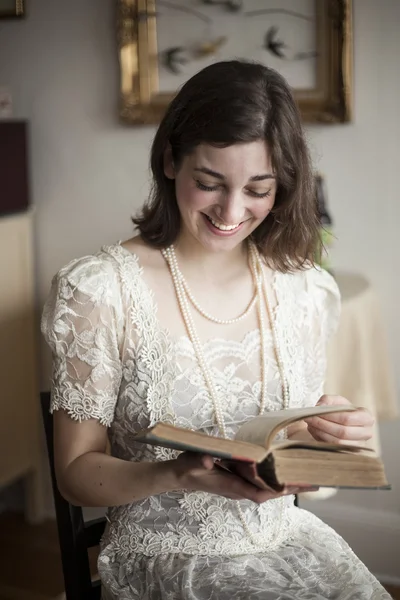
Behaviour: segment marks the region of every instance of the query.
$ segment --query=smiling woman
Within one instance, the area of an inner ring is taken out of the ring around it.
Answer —
[[[318,404],[350,404],[343,398],[322,396],[326,363],[326,345],[338,322],[340,300],[337,285],[328,273],[312,266],[319,235],[316,196],[300,115],[287,82],[275,71],[255,62],[227,61],[209,66],[186,83],[167,110],[155,136],[151,150],[152,194],[135,220],[140,233],[127,241],[102,248],[97,254],[72,261],[53,280],[52,289],[43,314],[42,329],[54,353],[52,404],[56,433],[54,442],[58,484],[63,494],[74,504],[111,507],[98,561],[103,600],[166,600],[170,598],[207,600],[280,599],[388,600],[388,595],[339,535],[310,513],[294,506],[294,495],[307,489],[306,482],[293,482],[281,491],[260,489],[239,475],[216,468],[211,456],[137,444],[133,435],[159,421],[232,440],[242,423],[265,412]],[[372,417],[364,410],[354,410],[350,421],[301,423],[298,432],[305,441],[333,435],[358,444],[370,437]],[[112,451],[107,454],[107,437]]]
[[[287,271],[314,260],[319,239],[319,227],[308,154],[290,89],[283,78],[276,72],[261,65],[232,61],[213,64],[195,75],[182,88],[179,94],[171,103],[154,139],[151,155],[151,164],[154,180],[152,194],[142,211],[134,220],[144,240],[155,247],[168,246],[176,240],[182,221],[187,227],[192,205],[215,221],[229,226],[242,224],[244,238],[251,234],[258,248],[274,267]],[[258,79],[262,73],[268,74],[269,82],[268,89],[260,86]],[[275,107],[269,116],[265,108],[271,105]],[[242,64],[246,64],[246,76],[243,80]]]

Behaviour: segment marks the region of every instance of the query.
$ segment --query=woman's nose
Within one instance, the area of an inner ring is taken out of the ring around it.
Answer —
[[[242,198],[240,193],[226,193],[224,197],[221,201],[219,205],[219,209],[218,214],[223,223],[227,225],[234,225],[238,224],[242,221],[245,214],[245,206]]]

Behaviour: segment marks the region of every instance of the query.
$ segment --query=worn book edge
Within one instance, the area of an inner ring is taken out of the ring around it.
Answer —
[[[316,415],[355,410],[354,406],[329,406],[294,409],[283,411],[276,411],[254,418],[239,429],[240,437],[246,436],[252,442],[236,438],[232,440],[208,435],[203,432],[177,427],[168,423],[159,422],[152,427],[133,436],[133,441],[170,448],[180,451],[187,451],[207,453],[216,458],[260,463],[271,453],[276,449],[294,446],[304,448],[330,450],[334,452],[349,452],[354,453],[363,451],[371,452],[370,448],[361,448],[356,446],[341,444],[332,444],[315,441],[286,440],[271,445],[271,441],[278,431],[299,420]],[[260,431],[264,433],[260,439]],[[260,444],[261,439],[265,445]]]

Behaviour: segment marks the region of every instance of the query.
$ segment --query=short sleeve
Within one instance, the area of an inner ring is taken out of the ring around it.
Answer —
[[[307,405],[314,406],[323,393],[327,366],[327,350],[329,342],[336,331],[339,323],[341,304],[340,293],[334,278],[325,270],[318,268],[312,268],[305,272],[307,297],[305,327],[303,342],[305,349],[305,380],[308,388],[307,399]]]
[[[341,300],[338,286],[334,278],[325,270],[318,268],[312,268],[307,273],[307,289],[311,299],[311,310],[312,320],[311,324],[316,333],[321,336],[323,343],[327,344],[337,329],[339,321],[341,308]]]
[[[122,368],[120,357],[120,350],[123,322],[120,288],[117,271],[107,259],[99,255],[86,257],[71,262],[58,273],[53,279],[50,293],[44,307],[41,324],[42,332],[51,349],[53,359],[51,389],[52,398],[51,411],[63,409],[74,419],[80,421],[92,418],[107,426],[111,425],[120,385]]]

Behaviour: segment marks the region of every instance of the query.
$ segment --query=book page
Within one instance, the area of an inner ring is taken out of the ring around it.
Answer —
[[[352,411],[357,409],[351,405],[344,405],[328,406],[317,406],[311,407],[290,409],[278,411],[273,411],[252,419],[241,426],[235,436],[235,440],[244,441],[261,446],[267,449],[269,449],[274,438],[279,431],[294,422],[313,416],[338,412]]]
[[[251,462],[259,462],[263,460],[267,454],[266,448],[249,444],[245,442],[211,436],[199,431],[195,431],[183,428],[177,427],[167,423],[158,423],[150,428],[132,436],[132,441],[170,448],[180,451],[200,452],[217,458]]]

